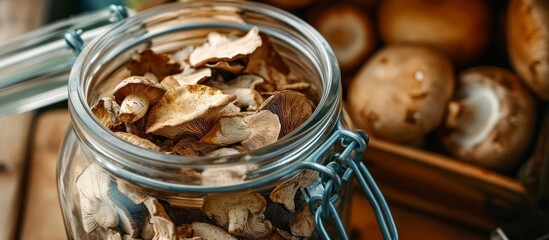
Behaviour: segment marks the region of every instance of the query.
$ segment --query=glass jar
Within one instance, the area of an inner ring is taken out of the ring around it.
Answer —
[[[193,222],[204,222],[219,226],[245,239],[295,239],[286,234],[307,236],[308,226],[315,230],[309,239],[325,239],[338,236],[346,240],[345,227],[349,209],[351,175],[356,176],[372,204],[384,235],[394,238],[396,231],[386,204],[360,159],[361,153],[365,150],[367,138],[365,134],[346,131],[341,120],[342,106],[339,70],[335,56],[326,42],[312,27],[296,17],[281,10],[258,3],[233,1],[209,0],[165,5],[137,14],[114,25],[88,45],[81,53],[72,69],[69,82],[69,107],[72,123],[62,146],[58,168],[58,189],[68,237],[72,239],[105,239],[110,238],[173,239],[177,236],[184,236]],[[103,97],[110,95],[113,88],[125,75],[124,66],[136,51],[152,48],[155,52],[170,52],[190,44],[199,44],[210,31],[227,32],[245,32],[256,25],[260,31],[270,36],[275,47],[295,74],[307,78],[318,96],[318,104],[311,117],[296,130],[271,145],[255,150],[234,155],[211,157],[185,157],[156,152],[133,145],[119,138],[96,119],[89,107]],[[273,189],[285,184],[298,193],[290,200],[295,206],[293,213],[286,205],[271,202],[270,195]],[[237,177],[240,181],[219,183],[201,180],[207,171],[212,179],[221,176]],[[264,208],[253,210],[242,199],[252,199]],[[314,178],[302,186],[299,180],[307,172]],[[233,221],[248,219],[239,229]],[[220,208],[221,213],[206,213],[213,208]],[[233,210],[245,208],[244,213]]]

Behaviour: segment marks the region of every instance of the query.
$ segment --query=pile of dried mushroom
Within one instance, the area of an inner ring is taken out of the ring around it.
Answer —
[[[92,109],[99,121],[126,141],[148,149],[186,156],[219,156],[254,150],[273,143],[294,130],[307,120],[314,109],[316,92],[311,84],[293,74],[272,45],[268,37],[262,34],[254,27],[244,37],[214,32],[209,33],[203,44],[198,46],[188,46],[173,53],[161,54],[146,50],[139,53],[126,65],[131,75],[116,86],[111,97],[102,98]],[[76,184],[79,191],[83,228],[89,234],[99,229],[111,239],[298,239],[312,236],[314,228],[313,217],[299,189],[312,183],[318,179],[318,173],[306,170],[280,184],[269,193],[248,192],[211,195],[205,197],[200,208],[181,208],[142,192],[137,188],[119,180],[113,180],[98,166],[92,163],[77,177]],[[240,169],[225,168],[221,170],[209,169],[199,173],[191,169],[184,173],[191,184],[204,185],[227,185],[243,181],[245,176]]]

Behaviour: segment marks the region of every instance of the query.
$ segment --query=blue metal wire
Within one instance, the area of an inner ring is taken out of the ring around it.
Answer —
[[[340,239],[348,239],[348,238],[339,215],[334,205],[339,199],[338,193],[341,189],[342,181],[349,181],[351,176],[355,176],[364,193],[368,199],[378,222],[379,227],[384,239],[391,240],[396,240],[399,238],[395,223],[388,206],[381,192],[366,167],[361,161],[362,154],[366,149],[369,140],[368,135],[361,131],[354,132],[341,128],[342,124],[339,124],[340,128],[314,153],[305,161],[299,164],[298,169],[312,169],[320,172],[322,184],[324,188],[323,195],[311,196],[309,202],[309,207],[314,215],[318,233],[322,239],[331,239],[324,225],[326,221],[330,220],[334,223]],[[336,153],[333,155],[337,160],[328,163],[324,165],[319,162],[327,151],[331,151],[337,141],[345,148],[341,153]]]

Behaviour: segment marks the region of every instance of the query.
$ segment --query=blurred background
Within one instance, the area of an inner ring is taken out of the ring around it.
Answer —
[[[549,4],[543,0],[296,0],[264,0],[263,2],[288,10],[310,23],[326,38],[337,56],[342,73],[343,96],[346,102],[346,108],[356,127],[366,130],[373,138],[364,160],[390,202],[402,239],[488,239],[502,233],[510,239],[549,239],[549,123],[547,103],[549,95]],[[64,239],[65,235],[57,199],[55,183],[55,167],[57,153],[69,121],[65,100],[61,94],[52,103],[38,109],[21,109],[3,114],[0,121],[0,193],[0,239]],[[162,0],[85,0],[77,1],[55,0],[0,0],[0,48],[0,75],[9,71],[1,67],[14,41],[8,40],[23,33],[72,16],[107,8],[111,4],[124,5],[138,11],[172,1]],[[353,202],[352,233],[353,239],[381,239],[365,198],[356,193]],[[10,93],[20,89],[1,82],[0,99],[12,100]],[[66,81],[66,75],[60,74],[60,82]],[[424,91],[414,95],[417,89]]]

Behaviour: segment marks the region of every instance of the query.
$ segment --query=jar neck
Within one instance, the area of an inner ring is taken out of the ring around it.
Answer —
[[[294,164],[303,160],[319,147],[331,134],[336,126],[341,109],[340,75],[335,56],[327,43],[316,30],[303,21],[286,12],[260,3],[229,1],[212,1],[208,0],[165,5],[140,13],[114,25],[86,47],[77,60],[72,70],[69,83],[69,107],[74,129],[82,147],[92,159],[114,174],[133,182],[159,189],[180,192],[201,192],[205,193],[243,190],[251,188],[260,188],[274,179],[280,179],[289,174]],[[89,106],[103,95],[110,94],[113,84],[108,82],[108,76],[120,69],[136,50],[153,47],[166,49],[172,46],[192,42],[192,38],[170,42],[181,35],[172,35],[207,29],[226,29],[246,31],[253,26],[258,26],[260,30],[271,37],[275,46],[289,65],[301,72],[303,77],[311,78],[311,83],[319,90],[320,100],[313,114],[302,126],[273,144],[259,149],[239,154],[219,157],[185,157],[157,152],[138,147],[122,140],[102,125],[94,118]],[[182,181],[181,169],[193,169],[199,171],[210,168],[237,166],[249,166],[252,171],[248,172],[246,180],[240,184],[225,186],[211,186],[191,185]],[[193,16],[201,16],[200,20],[192,21]]]

